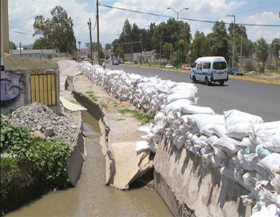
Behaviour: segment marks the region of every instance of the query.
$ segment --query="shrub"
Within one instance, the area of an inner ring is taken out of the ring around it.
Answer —
[[[260,73],[264,73],[264,69],[265,70],[263,66],[259,66],[258,70]]]
[[[71,145],[62,140],[55,139],[52,141],[39,141],[35,140],[34,136],[28,132],[27,128],[12,123],[1,118],[0,126],[1,128],[0,139],[1,161],[1,211],[9,209],[24,201],[29,198],[30,193],[30,189],[36,189],[37,185],[44,191],[56,188],[66,188],[70,186],[67,171],[67,160],[69,159],[72,148]],[[29,186],[25,184],[29,182]]]
[[[256,68],[252,62],[251,61],[247,61],[249,62],[246,62],[244,66],[244,70],[247,72],[251,71],[255,71],[256,69]]]

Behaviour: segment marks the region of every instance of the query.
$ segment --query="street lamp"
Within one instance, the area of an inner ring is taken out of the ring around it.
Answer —
[[[178,12],[173,9],[174,8],[169,7],[166,9],[171,9],[172,10],[177,14],[177,18],[176,31],[177,40],[176,47],[176,67],[178,70],[178,19],[179,13],[183,11],[184,10],[188,10],[188,8],[183,8],[182,10],[178,11]]]
[[[79,57],[80,55],[80,47],[81,41],[78,41],[79,47]]]
[[[230,14],[226,14],[228,15],[226,16],[233,17],[233,25],[234,23],[233,30],[233,35],[232,50],[232,67],[234,67],[234,47],[235,33],[235,15]]]

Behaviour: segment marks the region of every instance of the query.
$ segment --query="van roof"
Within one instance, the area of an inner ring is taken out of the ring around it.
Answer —
[[[221,56],[209,56],[205,57],[201,57],[196,60],[196,62],[199,61],[225,61],[225,58]]]

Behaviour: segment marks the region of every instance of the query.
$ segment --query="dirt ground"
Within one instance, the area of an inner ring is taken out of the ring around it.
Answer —
[[[121,101],[110,96],[102,87],[94,85],[86,76],[81,75],[77,75],[78,71],[78,62],[70,60],[61,60],[57,62],[59,66],[60,76],[60,95],[69,100],[70,102],[77,103],[74,98],[69,91],[64,90],[65,85],[65,79],[69,76],[74,76],[74,89],[79,92],[81,92],[88,96],[90,91],[97,99],[96,103],[97,102],[102,106],[105,113],[106,122],[110,128],[110,131],[112,142],[133,142],[143,140],[140,135],[145,135],[145,133],[139,131],[140,124],[138,120],[133,117],[131,113],[122,114],[118,111],[126,109],[134,110],[134,106],[131,102]],[[74,111],[72,115],[75,115]]]

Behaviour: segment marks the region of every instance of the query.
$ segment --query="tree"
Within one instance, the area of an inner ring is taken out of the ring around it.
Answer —
[[[265,40],[264,38],[259,38],[261,39],[257,40],[256,47],[256,54],[257,56],[263,64],[263,68],[265,65],[265,63],[268,57],[269,53],[269,46]]]
[[[32,49],[52,49],[52,46],[49,41],[48,42],[45,38],[41,37],[39,39],[35,40],[35,42],[33,44]]]
[[[76,50],[76,40],[74,35],[73,26],[74,26],[72,18],[68,16],[66,11],[60,6],[57,6],[51,11],[52,19],[45,19],[42,15],[38,15],[35,17],[35,21],[33,25],[34,29],[34,33],[33,36],[38,35],[43,35],[43,40],[38,42],[43,42],[51,48],[56,49],[60,52],[65,52],[74,53],[74,50]]]
[[[271,48],[273,48],[275,52],[276,57],[278,58],[279,57],[280,45],[280,38],[274,38],[271,44]]]
[[[228,37],[225,25],[225,24],[222,20],[221,22],[217,21],[214,25],[212,29],[213,32],[207,35],[208,40],[209,38],[210,47],[211,45],[210,55],[217,56],[223,56],[227,61],[229,58],[229,54]]]
[[[171,58],[172,53],[172,49],[173,47],[171,43],[165,42],[162,47],[162,57],[168,59],[166,60],[170,60]]]
[[[197,58],[204,56],[209,56],[210,54],[210,45],[208,40],[205,36],[203,32],[196,31],[194,40],[193,41],[191,45],[190,44],[190,49],[189,62],[193,63]]]
[[[111,44],[107,43],[106,45],[105,43],[105,50],[108,50],[112,48]]]

